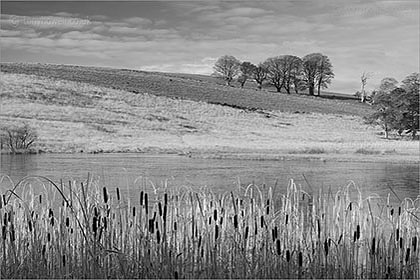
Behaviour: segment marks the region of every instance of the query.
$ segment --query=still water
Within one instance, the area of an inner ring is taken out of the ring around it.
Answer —
[[[396,196],[390,191],[390,186],[401,199],[408,197],[414,199],[420,194],[419,164],[396,164],[390,163],[315,161],[299,160],[277,161],[225,160],[191,158],[173,155],[166,156],[130,154],[42,154],[40,155],[1,155],[1,164],[0,175],[7,175],[15,182],[28,175],[40,175],[45,176],[57,182],[61,179],[65,182],[72,180],[82,181],[87,179],[88,173],[101,183],[111,189],[118,187],[134,195],[144,182],[157,188],[161,188],[166,185],[170,188],[179,188],[206,189],[216,193],[221,193],[238,189],[238,181],[243,186],[253,183],[260,185],[273,186],[278,179],[277,187],[278,191],[284,191],[290,179],[294,179],[297,184],[301,184],[305,190],[318,190],[322,188],[333,192],[346,185],[351,181],[359,188],[364,196],[375,194],[386,196],[391,193],[391,200],[397,201]],[[11,186],[6,180],[0,184],[0,193]]]

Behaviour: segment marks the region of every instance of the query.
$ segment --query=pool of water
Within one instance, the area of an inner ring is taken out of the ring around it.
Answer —
[[[15,182],[29,175],[40,175],[45,176],[57,182],[62,178],[65,183],[69,180],[85,181],[88,173],[102,184],[112,189],[118,187],[133,195],[139,190],[140,186],[146,182],[149,187],[153,184],[157,188],[167,187],[172,188],[186,188],[210,190],[215,193],[222,193],[238,189],[239,183],[244,187],[252,183],[259,185],[274,186],[277,179],[277,191],[284,191],[292,178],[306,190],[316,191],[322,188],[334,192],[353,181],[364,195],[377,194],[381,196],[391,195],[391,200],[398,201],[396,195],[401,199],[408,197],[414,199],[420,194],[419,164],[395,164],[391,163],[315,161],[301,160],[271,161],[201,159],[172,155],[114,154],[41,154],[39,155],[2,155],[0,174],[8,176]],[[3,181],[0,185],[2,191],[11,186],[7,181]],[[390,189],[394,189],[395,196]]]

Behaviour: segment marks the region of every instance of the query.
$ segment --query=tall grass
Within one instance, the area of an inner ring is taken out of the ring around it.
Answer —
[[[0,243],[0,278],[261,278],[419,278],[420,197],[414,201],[405,198],[397,207],[391,205],[389,196],[383,199],[375,197],[352,197],[351,184],[336,193],[307,193],[291,180],[284,194],[276,192],[276,187],[261,187],[250,185],[242,191],[218,195],[202,192],[159,190],[151,192],[139,188],[137,197],[124,198],[121,190],[104,187],[91,180],[81,183],[72,182],[56,184],[46,178],[38,177],[44,184],[45,190],[36,193],[27,177],[1,196],[0,211],[1,238]]]

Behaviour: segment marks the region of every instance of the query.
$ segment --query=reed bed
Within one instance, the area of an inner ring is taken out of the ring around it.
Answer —
[[[124,198],[120,188],[111,189],[89,179],[85,182],[54,183],[47,178],[37,177],[37,181],[43,181],[44,190],[35,192],[30,178],[26,178],[1,195],[0,204],[1,228],[0,251],[0,278],[420,278],[419,256],[420,217],[420,197],[415,200],[404,199],[397,206],[391,203],[389,198],[351,196],[354,190],[352,185],[344,187],[335,193],[305,191],[290,180],[285,193],[279,193],[276,186],[270,187],[250,185],[241,190],[218,195],[207,192],[175,191],[168,188],[148,192],[147,187],[140,188],[137,195]]]

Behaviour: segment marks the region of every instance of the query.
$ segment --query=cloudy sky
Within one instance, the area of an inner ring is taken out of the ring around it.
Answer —
[[[103,66],[159,71],[210,74],[215,60],[225,54],[233,55],[242,61],[260,62],[269,57],[285,54],[301,56],[314,52],[320,52],[328,56],[332,62],[336,76],[330,87],[331,91],[353,93],[360,88],[360,76],[363,71],[370,72],[372,77],[368,82],[368,89],[375,87],[383,77],[391,76],[400,81],[408,74],[419,71],[419,27],[420,0],[390,1],[351,0],[343,1],[332,0],[318,1],[301,0],[289,1],[197,1],[119,1],[65,2],[57,1],[39,2],[1,1],[1,61],[38,62]]]

